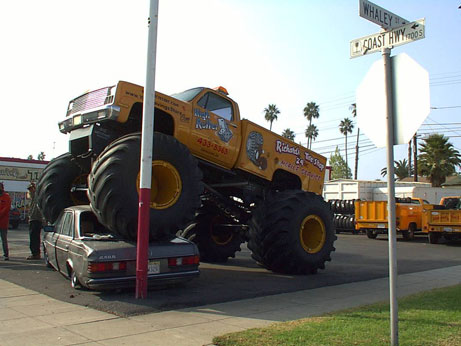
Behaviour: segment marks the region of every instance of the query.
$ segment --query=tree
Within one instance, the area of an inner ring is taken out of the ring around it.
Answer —
[[[282,134],[282,137],[286,138],[290,140],[294,141],[295,137],[295,132],[288,128],[284,130]]]
[[[454,174],[456,171],[456,167],[461,167],[461,158],[460,154],[449,141],[449,138],[439,134],[432,134],[426,138],[420,148],[420,153],[418,156],[418,173],[425,177],[429,177],[431,183],[433,187],[440,187],[445,181],[447,176]]]
[[[37,157],[37,160],[43,161],[45,160],[45,156],[46,156],[44,152],[43,151],[39,153]]]
[[[353,130],[354,126],[349,118],[344,118],[340,123],[339,128],[340,132],[345,136],[345,158],[346,164],[348,167],[347,156],[348,156],[347,151],[347,137],[348,133],[352,133],[352,128]]]
[[[397,178],[397,180],[402,180],[407,177],[411,176],[413,174],[413,170],[406,159],[402,159],[404,160],[394,161],[394,174]],[[381,169],[381,174],[383,177],[387,175],[387,167],[385,167]]]
[[[267,108],[264,109],[265,116],[265,120],[269,121],[270,123],[270,131],[272,128],[272,124],[274,120],[277,120],[278,116],[281,113],[275,104],[269,104]]]
[[[313,139],[314,141],[317,137],[319,133],[318,129],[317,128],[314,124],[310,124],[307,128],[305,132],[305,136],[306,136],[308,140],[307,143],[307,148],[310,149],[312,145]]]
[[[312,119],[317,118],[319,118],[319,106],[314,102],[309,102],[304,109],[304,115],[307,119],[309,122],[309,126],[311,125],[312,121]]]
[[[355,150],[356,148],[355,156],[354,175],[354,179],[357,180],[358,172],[358,167],[359,147],[359,143],[360,129],[361,128],[357,127],[357,134],[356,145]],[[357,115],[357,108],[356,103],[352,103],[349,108],[351,111],[353,117],[356,117]]]
[[[338,147],[336,147],[335,153],[330,155],[329,164],[331,167],[331,172],[332,170],[331,177],[333,179],[350,179],[352,178],[352,174],[350,169],[347,165],[344,159],[341,155]]]

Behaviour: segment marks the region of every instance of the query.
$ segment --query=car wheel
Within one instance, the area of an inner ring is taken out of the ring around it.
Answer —
[[[74,270],[71,267],[70,271],[71,270],[70,276],[71,286],[73,289],[77,289],[81,287],[81,286],[80,282]]]

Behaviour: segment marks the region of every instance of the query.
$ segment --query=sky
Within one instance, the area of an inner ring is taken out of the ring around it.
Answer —
[[[358,16],[359,1],[353,0],[305,1],[298,0],[159,0],[159,14],[156,77],[156,90],[170,94],[198,86],[224,86],[239,105],[241,116],[268,128],[263,111],[269,104],[276,104],[280,112],[278,120],[273,123],[272,130],[280,134],[288,127],[296,133],[296,142],[306,144],[305,130],[308,124],[302,110],[309,101],[319,105],[320,117],[312,121],[320,132],[311,149],[329,158],[337,145],[344,156],[344,138],[338,127],[341,120],[347,117],[354,121],[355,128],[348,138],[348,162],[353,171],[357,124],[350,111],[350,105],[355,102],[356,90],[374,62],[381,59],[380,52],[350,59],[349,45],[351,40],[380,32],[380,26]],[[0,2],[0,73],[1,117],[0,156],[21,158],[45,152],[47,160],[68,151],[68,137],[58,131],[57,122],[64,120],[68,102],[86,91],[114,84],[120,79],[145,85],[149,1],[93,0],[66,1],[60,0],[17,0]],[[426,18],[426,38],[394,48],[391,55],[406,53],[429,72],[431,113],[417,130],[421,142],[426,135],[434,132],[446,134],[455,148],[461,151],[461,8],[461,0],[407,0],[376,0],[376,4],[410,21]],[[361,132],[358,178],[364,180],[382,179],[380,172],[386,165],[386,149],[377,147]],[[404,144],[393,147],[395,161],[407,158],[408,146]]]

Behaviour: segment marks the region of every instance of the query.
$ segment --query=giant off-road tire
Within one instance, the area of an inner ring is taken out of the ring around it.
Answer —
[[[75,162],[71,154],[66,153],[50,161],[43,171],[37,185],[36,193],[38,205],[45,219],[50,222],[54,223],[62,210],[67,207],[79,204],[88,204],[87,197],[80,192],[73,192],[72,188],[83,183],[85,184],[87,175]]]
[[[319,196],[312,193],[295,190],[289,190],[269,195],[265,203],[256,210],[250,222],[250,238],[248,246],[252,252],[252,256],[258,263],[275,272],[289,274],[314,274],[319,269],[325,269],[325,262],[331,260],[330,253],[335,250],[333,245],[336,238],[333,222],[333,216],[327,203]]]
[[[234,258],[237,251],[241,251],[240,245],[243,241],[241,234],[238,231],[238,226],[230,217],[223,215],[221,211],[209,203],[203,206],[197,214],[194,224],[184,230],[181,234],[183,237],[192,241],[197,245],[200,253],[200,258],[202,262],[222,263],[226,262],[230,257]]]
[[[187,147],[182,144],[173,137],[160,133],[154,133],[154,143],[151,198],[150,207],[150,226],[149,241],[168,238],[187,225],[195,216],[195,212],[201,205],[200,197],[203,191],[202,173],[198,167],[197,160],[190,153]],[[139,197],[138,190],[140,178],[139,174],[141,138],[141,134],[132,134],[123,137],[110,144],[100,155],[93,165],[88,181],[90,204],[99,221],[115,233],[126,239],[133,240],[137,239],[137,221]]]

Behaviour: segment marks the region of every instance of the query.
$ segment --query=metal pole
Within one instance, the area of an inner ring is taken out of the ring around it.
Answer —
[[[414,181],[417,182],[418,182],[418,173],[417,156],[417,135],[415,132],[415,135],[413,137],[413,143],[414,165]]]
[[[146,81],[144,91],[141,152],[140,173],[140,189],[139,198],[138,221],[137,253],[136,276],[136,299],[142,298],[143,299],[147,297],[147,280],[148,258],[149,226],[150,197],[151,187],[153,148],[154,120],[155,90],[155,77],[156,57],[158,14],[158,0],[151,0],[150,4],[148,38],[148,45],[146,71]]]
[[[390,53],[390,49],[387,48],[382,51],[385,73],[386,110],[387,117],[387,150],[388,206],[388,229],[389,261],[390,306],[391,343],[391,345],[396,346],[399,344],[398,337],[398,304],[396,296],[397,282],[397,267],[396,244],[396,226],[395,203],[394,163],[394,155],[393,151],[394,139],[393,108],[393,99],[392,76]]]

